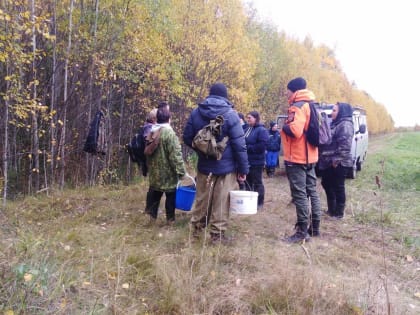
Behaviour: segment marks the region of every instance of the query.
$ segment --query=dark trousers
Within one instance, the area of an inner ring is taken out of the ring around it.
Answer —
[[[322,180],[321,183],[325,191],[328,200],[335,201],[337,205],[345,205],[346,200],[345,185],[345,180],[347,172],[347,168],[343,167],[340,165],[335,168],[332,166],[326,169],[321,171]]]
[[[161,198],[164,192],[156,190],[149,188],[149,190],[147,193],[146,207],[146,211],[152,218],[156,219],[158,214],[158,210]],[[166,201],[165,200],[166,219],[169,221],[175,221],[175,205],[176,191],[165,191]]]
[[[250,166],[248,176],[247,174],[245,185],[246,190],[254,191],[258,193],[258,206],[260,206],[264,204],[265,187],[264,187],[262,175],[264,166]]]

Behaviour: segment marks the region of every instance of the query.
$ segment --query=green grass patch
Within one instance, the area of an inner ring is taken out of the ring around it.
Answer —
[[[382,188],[386,190],[405,191],[420,191],[420,132],[411,132],[413,133],[401,134],[385,144],[385,149],[378,153],[369,156],[369,165],[370,169],[368,173],[372,176],[378,176],[383,187]]]

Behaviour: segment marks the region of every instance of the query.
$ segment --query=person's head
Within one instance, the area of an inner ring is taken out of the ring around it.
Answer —
[[[252,111],[248,113],[246,119],[247,117],[247,121],[248,125],[253,126],[260,123],[260,116],[258,112],[256,111]]]
[[[305,79],[301,77],[298,77],[293,79],[287,84],[287,88],[288,98],[297,91],[300,90],[306,89],[306,81]]]
[[[167,102],[163,101],[161,102],[159,102],[157,109],[162,108],[168,108],[166,109],[170,110],[169,104]]]
[[[146,116],[146,120],[148,123],[152,123],[152,124],[156,123],[157,117],[156,118],[158,109],[156,108],[152,109]]]
[[[245,122],[245,118],[243,114],[242,113],[238,113],[238,116],[241,124],[242,126]]]
[[[270,130],[273,131],[277,131],[278,127],[277,123],[276,123],[273,121],[271,121],[270,124]]]
[[[227,99],[228,99],[228,94],[226,86],[222,83],[215,83],[210,87],[209,94],[210,95],[223,97]]]
[[[343,103],[337,102],[338,103],[334,105],[331,116],[332,120],[338,120],[345,117],[352,117],[353,111],[353,109],[351,105],[347,103]]]
[[[157,123],[160,124],[165,123],[169,123],[171,115],[171,114],[168,108],[167,107],[157,108]]]

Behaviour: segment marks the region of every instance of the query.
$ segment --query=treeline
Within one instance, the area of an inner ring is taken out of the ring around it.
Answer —
[[[393,130],[393,121],[383,105],[376,102],[367,94],[348,81],[335,57],[333,50],[325,46],[315,46],[309,37],[301,42],[280,32],[272,25],[257,19],[253,9],[245,6],[240,0],[3,0],[0,4],[0,97],[1,110],[0,147],[2,162],[0,178],[3,197],[37,192],[56,186],[61,187],[101,182],[110,183],[130,179],[134,170],[123,148],[144,120],[145,114],[163,100],[170,102],[173,114],[173,126],[179,135],[192,108],[206,95],[211,84],[219,80],[228,86],[230,97],[238,111],[245,112],[255,109],[261,112],[263,119],[267,121],[286,111],[287,105],[285,86],[290,79],[296,76],[304,76],[319,101],[331,102],[342,101],[362,106],[367,110],[370,132],[379,133]],[[108,115],[107,152],[105,156],[90,156],[82,151],[90,120],[100,108]]]

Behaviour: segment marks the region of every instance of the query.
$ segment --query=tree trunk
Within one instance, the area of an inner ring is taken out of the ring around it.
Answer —
[[[60,188],[63,189],[65,182],[65,170],[66,166],[65,159],[65,149],[66,131],[67,111],[68,101],[67,97],[68,93],[67,91],[68,87],[68,75],[69,59],[71,50],[72,40],[72,17],[74,4],[74,0],[70,0],[69,24],[69,29],[68,42],[65,61],[64,85],[64,94],[63,92],[64,106],[63,123],[62,130],[60,140],[61,152],[60,150],[61,156],[61,165],[60,184]]]
[[[93,91],[94,71],[94,61],[92,55],[96,53],[97,30],[97,26],[99,10],[99,0],[95,0],[95,20],[93,30],[93,41],[92,54],[90,59],[89,70],[88,94],[88,122],[91,122],[92,116]],[[94,182],[94,177],[96,172],[94,170],[96,166],[96,162],[97,158],[96,157],[91,157],[90,154],[86,154],[86,170],[88,170],[86,173],[86,182],[91,186]]]
[[[35,180],[34,185],[34,189],[36,193],[40,187],[40,175],[39,152],[38,119],[38,111],[37,88],[37,80],[36,57],[36,50],[37,48],[35,24],[35,0],[31,0],[31,11],[32,33],[32,54],[33,52],[32,61],[32,85],[33,89],[32,98],[32,112],[31,110],[32,118],[32,159],[33,163],[32,168],[30,171],[30,174],[34,174]]]
[[[53,43],[53,48],[52,71],[51,78],[52,82],[51,87],[51,98],[50,111],[51,115],[50,130],[50,181],[52,186],[56,185],[55,184],[55,162],[56,156],[57,134],[56,130],[57,124],[57,115],[53,113],[55,112],[56,90],[56,74],[57,62],[56,39]],[[56,37],[57,33],[56,16],[57,3],[58,2],[54,1],[53,6],[52,28],[52,32]]]
[[[4,140],[3,157],[2,155],[3,163],[3,200],[2,205],[4,210],[5,209],[7,201],[8,175],[8,157],[9,147],[8,140],[9,134],[8,130],[9,118],[9,104],[7,96],[5,99],[4,122]],[[6,64],[6,74],[8,77],[9,73],[9,61],[7,61]],[[8,94],[9,86],[10,85],[9,81],[6,81],[6,95]],[[6,29],[7,31],[7,26]]]

